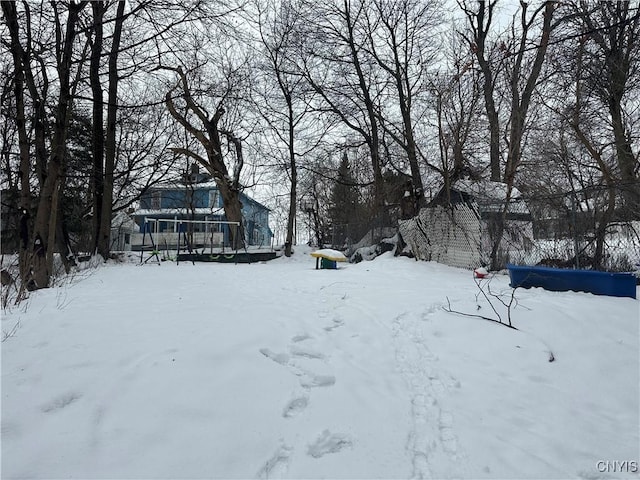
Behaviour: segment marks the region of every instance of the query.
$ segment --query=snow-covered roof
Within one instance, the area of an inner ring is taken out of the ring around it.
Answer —
[[[506,202],[508,188],[505,183],[486,180],[458,180],[452,185],[451,190],[462,193],[465,202],[473,200],[478,206],[479,210],[484,213],[491,212],[503,212],[505,200]],[[512,214],[522,214],[529,215],[530,211],[527,204],[522,198],[521,192],[514,186],[511,191],[508,211]],[[442,191],[439,195],[442,195]]]
[[[483,203],[486,201],[504,201],[507,197],[508,186],[502,182],[496,182],[488,180],[457,180],[453,185],[452,188],[472,195],[479,203]],[[516,187],[512,187],[510,198],[513,199],[517,199],[521,197],[521,193]]]
[[[131,217],[124,211],[120,211],[114,215],[111,222],[111,228],[115,229],[124,230],[137,230],[139,227]]]
[[[184,208],[162,209],[139,209],[135,211],[135,216],[167,215],[187,215],[191,214],[204,215],[224,215],[224,208],[216,208],[214,209],[206,207],[201,208]]]

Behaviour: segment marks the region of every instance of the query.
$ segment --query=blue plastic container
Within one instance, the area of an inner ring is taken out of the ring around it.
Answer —
[[[547,267],[507,265],[511,281],[510,286],[514,288],[519,287],[527,288],[540,287],[552,291],[580,291],[593,293],[599,295],[636,298],[636,279],[634,275],[627,273],[613,273],[588,270],[563,269]]]
[[[326,258],[321,258],[321,269],[337,269],[337,262]]]

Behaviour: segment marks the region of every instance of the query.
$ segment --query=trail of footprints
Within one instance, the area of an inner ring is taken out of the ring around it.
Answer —
[[[311,390],[315,388],[325,388],[333,386],[336,382],[335,376],[328,374],[320,374],[307,367],[300,365],[318,362],[326,363],[327,358],[325,354],[313,348],[309,344],[314,338],[306,333],[292,337],[288,352],[275,352],[268,348],[260,348],[260,353],[276,363],[286,368],[299,379],[300,389],[296,389],[292,394],[290,399],[283,408],[282,416],[287,419],[291,419],[303,413],[310,403]],[[352,445],[353,441],[348,435],[340,433],[334,433],[325,428],[307,447],[306,454],[314,458],[319,458],[325,455],[338,452]],[[257,474],[257,478],[280,478],[285,475],[288,470],[294,448],[282,441],[272,456],[262,465]],[[329,333],[345,324],[341,318],[334,318],[329,326],[325,327],[324,331]],[[323,312],[319,315],[322,319],[327,316],[327,312]]]
[[[429,321],[439,306],[433,304],[418,319],[406,313],[397,316],[393,322],[392,331],[396,352],[396,359],[399,370],[411,389],[411,426],[407,441],[406,448],[412,463],[412,478],[443,478],[460,476],[455,467],[464,456],[458,445],[458,440],[454,432],[454,416],[442,407],[439,399],[451,389],[460,387],[460,382],[440,370],[436,364],[439,359],[427,346],[420,323]],[[326,356],[321,352],[309,347],[308,340],[314,340],[311,336],[304,334],[292,338],[287,353],[277,353],[267,348],[259,350],[264,356],[285,367],[299,378],[300,390],[294,392],[282,411],[283,418],[292,418],[302,413],[310,403],[310,391],[314,388],[331,387],[337,380],[333,375],[321,375],[301,366],[297,360],[322,362],[326,361]],[[353,443],[350,436],[325,430],[308,446],[306,454],[318,459],[327,454],[338,452]],[[258,472],[258,478],[278,478],[286,474],[294,450],[282,440],[280,445]],[[324,329],[328,334],[345,324],[341,318],[335,318]],[[443,465],[453,466],[441,472]],[[323,319],[328,315],[324,312],[319,315]]]
[[[458,440],[454,432],[454,419],[451,413],[443,409],[439,398],[452,388],[460,388],[460,383],[454,378],[442,373],[436,365],[438,357],[430,351],[423,336],[423,330],[415,319],[405,313],[396,317],[393,323],[393,336],[396,346],[396,360],[400,371],[413,392],[411,402],[412,423],[406,447],[412,462],[412,478],[445,478],[460,475],[454,468],[447,471],[433,471],[436,464],[440,469],[445,463],[455,467],[463,456],[458,446]],[[423,322],[428,321],[438,307],[432,306],[419,318]]]

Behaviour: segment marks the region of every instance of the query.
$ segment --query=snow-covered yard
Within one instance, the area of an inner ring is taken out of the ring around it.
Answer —
[[[374,261],[343,265],[337,270],[314,270],[315,260],[301,247],[292,258],[256,264],[107,265],[69,286],[34,293],[27,305],[2,314],[2,330],[9,333],[19,321],[15,334],[2,342],[2,478],[460,478],[639,478],[639,342],[640,300],[576,293],[553,293],[538,289],[516,291],[515,331],[492,322],[445,312],[448,296],[452,309],[489,316],[493,314],[488,304],[476,301],[478,290],[469,271],[384,254]],[[498,276],[492,282],[493,290],[509,292],[508,277]]]

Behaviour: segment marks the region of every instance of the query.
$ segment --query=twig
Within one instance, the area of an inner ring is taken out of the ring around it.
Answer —
[[[1,342],[3,343],[4,342],[9,338],[14,336],[20,324],[19,320],[9,332],[5,331],[2,332],[2,338]]]
[[[451,309],[450,301],[448,297],[446,297],[447,301],[447,307],[443,307],[443,310],[447,312],[469,317],[473,317],[483,319],[492,322],[497,323],[511,329],[515,330],[519,330],[519,329],[510,324],[507,324],[493,318],[488,317],[476,314],[471,314]]]
[[[480,284],[480,280],[474,277],[474,281],[482,294],[489,304],[491,308],[494,312],[496,315],[498,319],[498,323],[503,323],[500,315],[489,298],[488,297],[486,293]],[[511,322],[509,322],[510,327],[511,326]],[[493,319],[492,319],[490,320],[497,321]],[[477,295],[476,298],[477,300]]]

